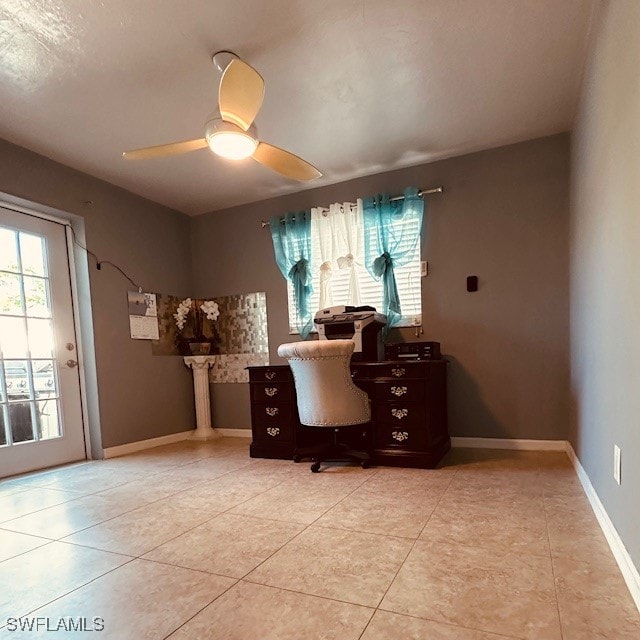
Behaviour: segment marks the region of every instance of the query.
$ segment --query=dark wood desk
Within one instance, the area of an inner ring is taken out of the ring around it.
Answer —
[[[395,466],[433,468],[450,448],[450,440],[447,428],[446,360],[418,361],[351,362],[351,369],[354,382],[369,394],[372,404],[372,427],[361,431],[354,429],[352,446],[364,446],[371,451],[374,463]],[[332,430],[302,426],[299,421],[294,382],[289,365],[249,367],[251,396],[252,438],[250,453],[252,457],[291,459],[296,448],[319,444],[332,437]]]

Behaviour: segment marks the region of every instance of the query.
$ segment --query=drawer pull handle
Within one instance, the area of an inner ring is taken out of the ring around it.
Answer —
[[[394,409],[391,409],[391,412],[392,416],[400,420],[408,415],[408,409],[404,408],[400,409]]]
[[[276,407],[267,407],[266,406],[265,411],[268,416],[273,417],[277,415],[279,411],[280,410]]]
[[[275,378],[276,374],[276,372],[272,371],[266,371],[265,374],[265,378],[268,380],[272,380]]]
[[[406,394],[408,390],[406,386],[392,386],[391,389],[391,393],[396,396],[400,397]]]
[[[268,434],[269,435],[273,437],[277,436],[280,432],[280,428],[276,427],[268,427],[266,430]]]
[[[400,367],[396,367],[392,369],[392,375],[396,377],[401,377],[405,375],[406,371],[404,368]]]
[[[278,391],[278,388],[271,387],[267,387],[266,389],[265,387],[265,393],[267,396],[272,397],[276,395]]]
[[[402,442],[409,439],[409,434],[406,432],[402,431],[393,431],[392,434],[392,438],[399,442]]]

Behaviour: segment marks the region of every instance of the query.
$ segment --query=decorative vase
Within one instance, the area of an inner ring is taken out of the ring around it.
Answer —
[[[203,342],[189,341],[189,348],[192,355],[208,355],[211,350],[211,342]]]

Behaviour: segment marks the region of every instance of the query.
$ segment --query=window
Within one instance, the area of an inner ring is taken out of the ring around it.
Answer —
[[[395,269],[396,282],[401,303],[402,319],[396,326],[413,326],[421,324],[421,298],[420,253],[418,249],[409,263]],[[374,306],[379,312],[383,312],[383,295],[382,282],[373,278],[363,264],[357,264],[356,270],[360,292],[360,304]],[[331,287],[334,306],[353,304],[348,298],[349,290],[350,270],[346,268],[340,269],[334,259],[332,263]],[[311,263],[313,292],[311,296],[311,308],[313,316],[319,310],[320,290],[320,260],[321,252],[319,236],[315,228],[311,238]],[[292,281],[287,281],[288,296],[289,330],[291,334],[297,334]],[[415,219],[408,224],[419,224]]]

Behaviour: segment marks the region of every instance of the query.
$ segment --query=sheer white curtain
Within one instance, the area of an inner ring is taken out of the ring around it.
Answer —
[[[317,274],[319,285],[319,309],[339,304],[361,305],[357,268],[364,264],[364,229],[362,200],[358,199],[356,203],[337,203],[330,205],[329,209],[323,208],[312,208],[311,213],[311,235],[313,263],[313,273]],[[341,270],[349,269],[349,283],[347,299],[335,301],[332,286],[332,276],[336,267]]]
[[[357,268],[364,264],[364,237],[363,204],[360,198],[356,203],[344,203],[341,207],[337,205],[331,205],[339,208],[336,217],[336,233],[338,248],[338,254],[336,261],[340,269],[349,269],[350,275],[347,304],[359,306],[361,301],[359,282]]]
[[[319,273],[320,300],[318,308],[325,308],[333,305],[333,297],[331,287],[331,279],[336,258],[335,251],[335,216],[333,211],[322,208],[311,208],[311,233],[313,269],[314,274]]]

